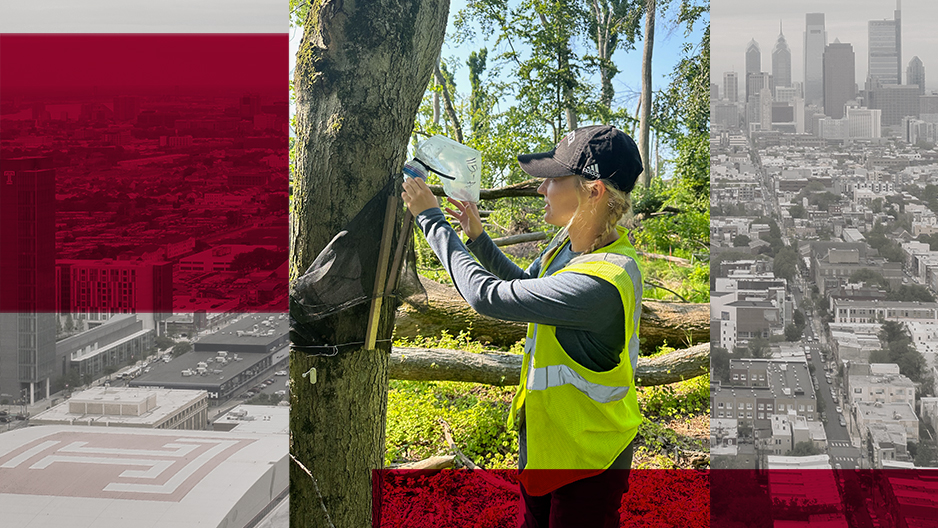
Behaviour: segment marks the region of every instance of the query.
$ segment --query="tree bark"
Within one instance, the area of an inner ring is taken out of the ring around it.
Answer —
[[[401,347],[394,347],[389,365],[389,375],[391,379],[422,381],[459,381],[501,386],[518,385],[520,378],[522,356],[514,354],[475,353],[453,350]],[[672,383],[706,374],[709,370],[709,343],[703,343],[689,348],[650,358],[640,357],[637,372],[637,385],[648,386]]]
[[[473,339],[502,347],[508,347],[525,337],[527,324],[503,321],[478,314],[467,304],[453,287],[420,277],[421,282],[428,293],[428,310],[422,313],[408,305],[402,305],[398,310],[395,322],[395,337],[437,336],[444,330],[456,336],[462,331],[468,331]],[[640,332],[643,353],[652,353],[666,342],[671,346],[688,346],[709,340],[710,324],[709,304],[703,303],[674,303],[650,301],[643,301]]]
[[[643,52],[642,73],[642,88],[639,145],[644,171],[642,175],[643,184],[646,188],[651,184],[652,171],[650,166],[649,147],[649,135],[652,101],[652,66],[655,20],[656,0],[647,0],[646,7],[646,22]]]
[[[297,99],[296,177],[290,218],[290,277],[295,278],[302,274],[326,245],[401,168],[416,114],[442,46],[449,5],[447,0],[378,0],[357,3],[326,0],[312,4],[294,70]],[[381,350],[343,349],[335,357],[313,356],[291,349],[291,453],[298,462],[291,464],[290,524],[295,527],[368,526],[371,522],[371,470],[383,467],[387,394],[388,339],[393,331],[394,304],[387,301],[381,311],[377,334]],[[361,306],[329,318],[324,333],[330,344],[364,342],[368,306]],[[303,375],[315,367],[315,385]],[[401,223],[403,208],[395,220]]]

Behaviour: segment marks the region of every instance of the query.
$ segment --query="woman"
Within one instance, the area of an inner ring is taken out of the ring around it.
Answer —
[[[479,313],[504,320],[529,322],[520,384],[513,402],[509,422],[518,416],[522,497],[521,517],[523,527],[619,526],[618,510],[625,492],[632,455],[631,443],[641,420],[634,387],[634,369],[638,355],[638,336],[642,283],[636,255],[625,230],[615,224],[629,208],[629,194],[643,168],[634,140],[612,126],[587,126],[571,132],[550,152],[518,156],[521,168],[531,176],[545,178],[537,192],[545,197],[545,222],[564,228],[529,269],[523,271],[502,254],[484,231],[475,204],[449,200],[457,209],[447,209],[459,222],[470,240],[463,246],[423,179],[405,180],[403,198],[462,296]]]

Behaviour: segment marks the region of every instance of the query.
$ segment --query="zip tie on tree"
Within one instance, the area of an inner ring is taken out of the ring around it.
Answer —
[[[331,528],[336,528],[332,522],[327,509],[324,503],[324,500],[319,488],[317,480],[306,466],[300,462],[291,452],[289,455],[292,460],[312,479],[316,493],[320,501],[320,505],[326,517],[326,521]]]
[[[308,350],[322,349],[331,350],[333,353],[325,353],[319,354],[308,352],[306,353],[309,355],[324,357],[332,357],[337,355],[340,347],[366,344],[363,340],[358,342],[351,342],[335,345],[300,345],[290,344],[291,347],[305,352]],[[381,339],[376,341],[376,343],[393,341],[393,339]]]

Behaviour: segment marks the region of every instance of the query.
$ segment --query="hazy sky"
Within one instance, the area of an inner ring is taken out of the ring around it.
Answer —
[[[868,20],[893,19],[896,2],[888,0],[711,0],[711,79],[722,87],[722,76],[725,71],[743,72],[745,68],[744,54],[748,42],[754,38],[762,49],[762,71],[771,72],[771,57],[779,32],[779,20],[792,55],[792,80],[803,83],[804,77],[803,63],[805,13],[824,13],[828,44],[839,38],[840,42],[852,44],[856,58],[857,83],[862,87],[868,68]],[[902,57],[903,84],[906,82],[905,70],[913,56],[919,56],[925,67],[926,86],[930,91],[938,88],[938,0],[902,0]],[[739,90],[745,90],[741,80]]]

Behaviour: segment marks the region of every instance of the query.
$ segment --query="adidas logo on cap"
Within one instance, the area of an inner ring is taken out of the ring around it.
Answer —
[[[593,164],[588,166],[583,169],[583,173],[593,178],[598,179],[601,177],[598,164]]]

